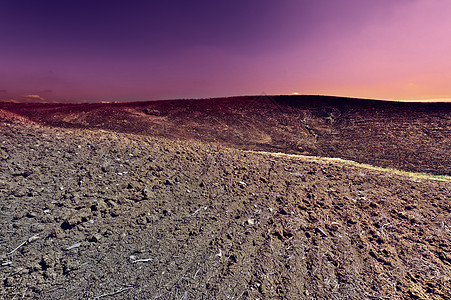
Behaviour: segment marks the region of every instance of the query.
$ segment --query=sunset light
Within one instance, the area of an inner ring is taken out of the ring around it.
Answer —
[[[22,95],[37,95],[35,101],[118,101],[231,96],[235,95],[290,94],[298,90],[305,94],[335,95],[395,100],[450,99],[451,41],[449,37],[451,2],[438,0],[384,0],[380,1],[358,0],[286,1],[174,1],[166,2],[144,1],[84,1],[3,1],[0,5],[0,35],[2,42],[0,49],[0,100],[12,99],[30,101]]]

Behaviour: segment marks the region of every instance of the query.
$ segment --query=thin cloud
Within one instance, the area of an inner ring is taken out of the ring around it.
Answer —
[[[0,102],[6,102],[19,103],[24,102],[17,99],[13,98],[10,99],[0,99]]]
[[[45,98],[41,97],[40,95],[32,94],[31,95],[27,95],[23,96],[22,97],[29,100],[36,100],[45,101]]]

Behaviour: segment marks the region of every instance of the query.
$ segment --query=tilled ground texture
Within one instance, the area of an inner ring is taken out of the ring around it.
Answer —
[[[312,162],[221,148],[205,143],[167,140],[101,131],[54,129],[8,121],[0,124],[0,298],[73,299],[326,299],[451,299],[451,242],[450,183],[417,179],[330,162]]]

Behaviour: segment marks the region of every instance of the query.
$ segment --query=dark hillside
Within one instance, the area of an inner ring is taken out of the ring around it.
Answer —
[[[104,129],[112,131],[175,139],[214,142],[219,146],[235,148],[320,156],[337,157],[374,165],[411,171],[451,175],[451,103],[407,103],[321,96],[248,96],[215,99],[158,101],[149,102],[86,104],[15,104],[1,103],[0,107],[28,118],[38,123],[55,127]]]

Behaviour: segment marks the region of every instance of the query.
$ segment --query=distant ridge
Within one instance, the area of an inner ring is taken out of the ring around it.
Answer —
[[[249,97],[253,98],[266,96],[269,97],[293,97],[326,98],[345,99],[368,100],[375,101],[394,102],[417,103],[451,103],[451,98],[433,99],[377,99],[345,96],[325,95],[317,94],[319,95],[308,95],[310,94],[302,95],[295,94],[285,95],[273,95],[264,93],[259,95],[233,96],[217,97],[193,98],[181,98],[165,99],[143,100],[103,100],[87,102],[89,101],[68,101],[47,100],[43,99],[36,101],[36,98],[20,98],[0,99],[0,103],[9,103],[50,104],[107,104],[128,103],[145,102],[168,101],[193,100],[203,100],[226,99]]]

